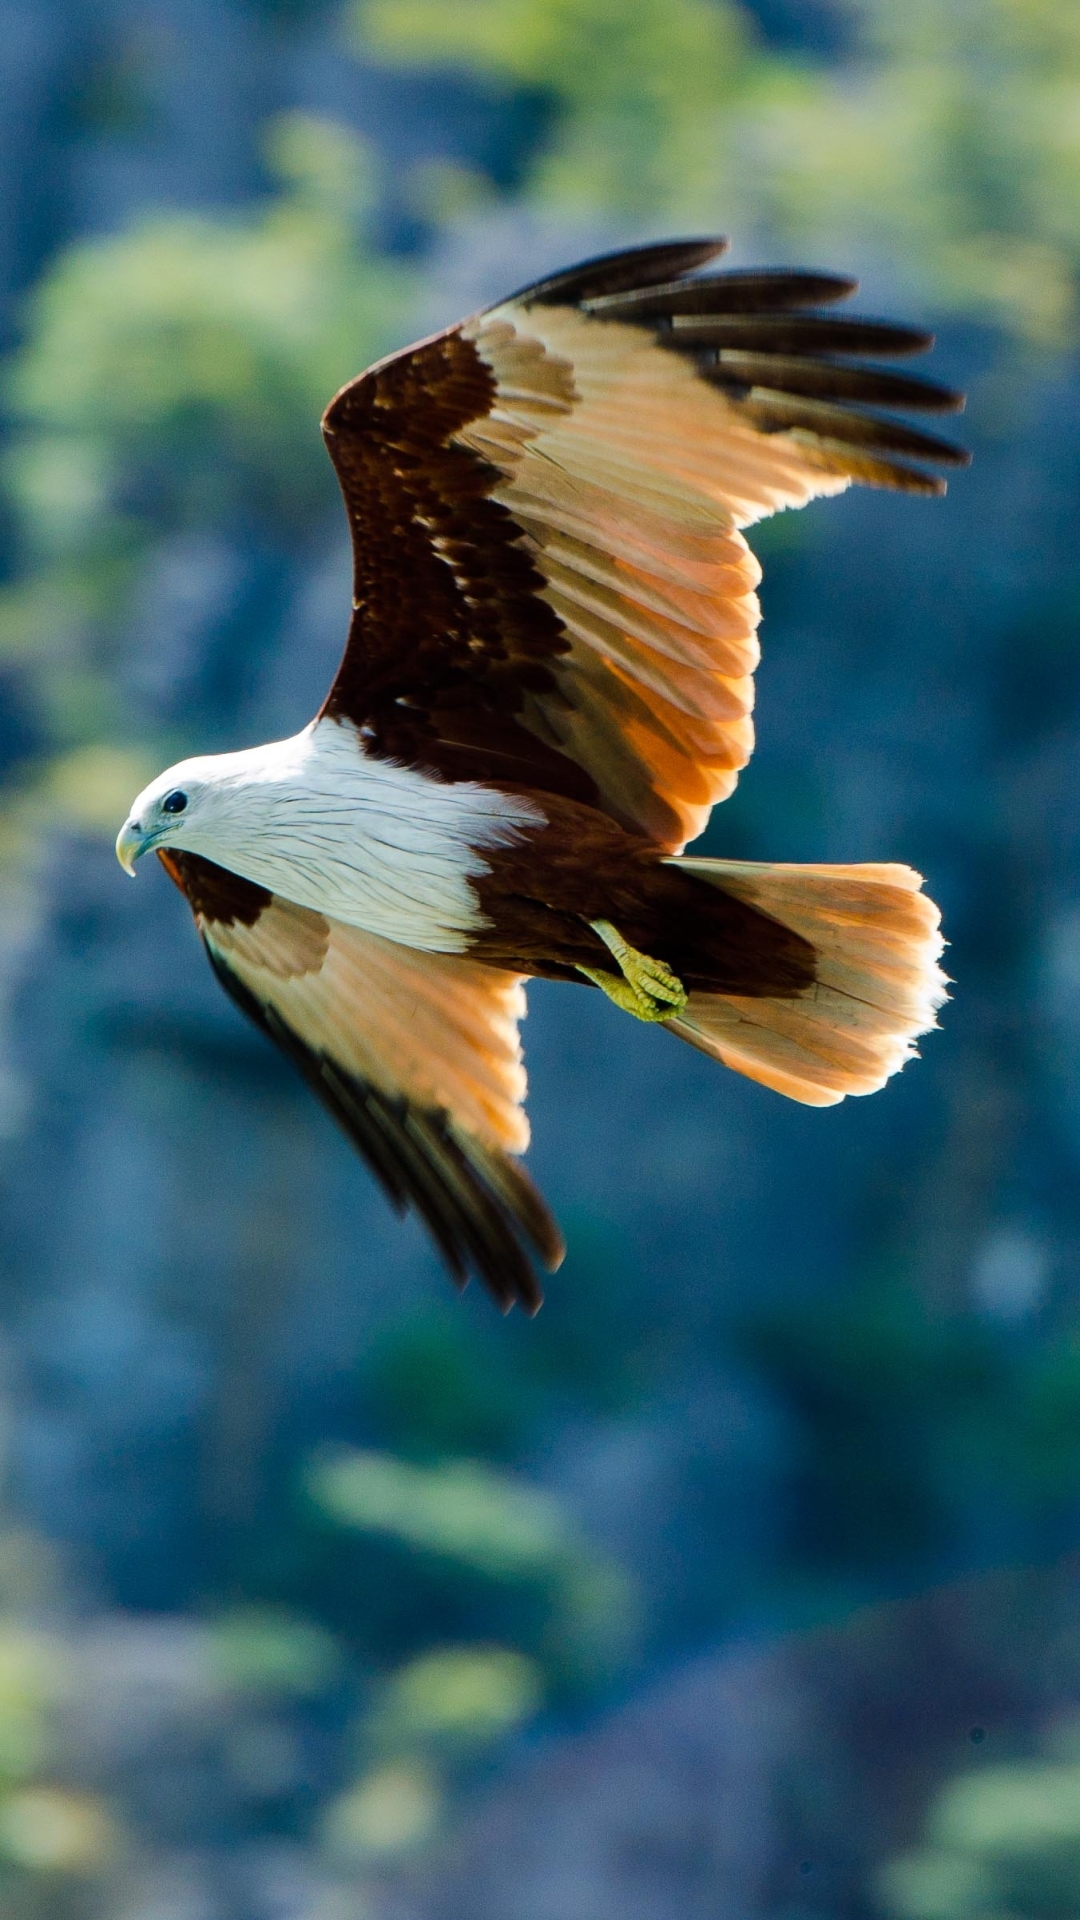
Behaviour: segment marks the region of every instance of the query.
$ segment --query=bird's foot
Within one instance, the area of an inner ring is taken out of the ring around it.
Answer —
[[[655,1022],[677,1017],[687,1006],[687,993],[682,983],[666,964],[639,951],[628,944],[609,921],[600,920],[590,924],[612,954],[621,969],[618,975],[603,970],[580,966],[577,970],[593,981],[621,1009],[644,1021]]]

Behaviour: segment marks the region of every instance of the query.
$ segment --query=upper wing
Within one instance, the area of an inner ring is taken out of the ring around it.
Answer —
[[[400,1211],[410,1204],[420,1212],[460,1285],[475,1270],[505,1311],[517,1301],[534,1312],[543,1297],[526,1248],[530,1243],[548,1268],[557,1266],[564,1250],[558,1228],[531,1182],[511,1159],[529,1144],[524,1105],[526,1081],[517,1031],[526,1006],[521,978],[451,955],[421,953],[303,909],[190,854],[162,853],[160,858],[190,901],[212,965],[229,994],[286,1052],[365,1157]]]
[[[759,569],[739,529],[770,513],[861,482],[929,494],[945,490],[926,465],[965,461],[964,453],[876,409],[959,407],[960,395],[864,362],[928,348],[929,335],[817,311],[853,292],[855,282],[811,273],[760,272],[693,275],[724,243],[697,241],[622,253],[558,276],[371,369],[337,394],[322,424],[348,507],[354,546],[354,614],[345,655],[324,711],[362,726],[368,751],[458,778],[503,779],[588,800],[673,851],[702,830],[712,805],[729,794],[751,751]]]

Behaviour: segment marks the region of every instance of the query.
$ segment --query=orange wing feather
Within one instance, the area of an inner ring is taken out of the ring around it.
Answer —
[[[504,1310],[518,1302],[533,1313],[543,1300],[529,1249],[550,1269],[562,1260],[563,1239],[544,1202],[515,1159],[529,1144],[524,1106],[526,1079],[517,1032],[526,1005],[521,977],[458,956],[421,952],[334,921],[240,880],[197,855],[172,853],[164,864],[190,901],[213,968],[231,997],[291,1059],[369,1163],[396,1206],[419,1211],[460,1285],[475,1271]]]
[[[881,410],[959,406],[949,390],[861,362],[867,354],[922,351],[929,337],[876,322],[837,319],[814,310],[848,296],[855,283],[820,274],[693,274],[723,243],[695,242],[616,256],[554,278],[360,376],[332,401],[323,423],[353,523],[354,624],[326,710],[361,724],[368,749],[453,777],[507,781],[587,801],[672,851],[702,830],[712,805],[730,793],[752,750],[759,569],[741,530],[761,517],[860,482],[934,494],[945,485],[930,469],[967,456]]]

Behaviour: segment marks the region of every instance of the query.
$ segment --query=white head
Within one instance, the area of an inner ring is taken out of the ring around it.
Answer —
[[[352,724],[322,719],[291,738],[240,752],[189,759],[170,768],[140,793],[116,841],[117,858],[130,874],[142,852],[171,847],[202,856],[294,903],[428,951],[464,951],[469,931],[482,922],[470,877],[488,872],[484,850],[510,843],[544,820],[533,803],[469,782],[445,783],[416,769],[368,757]]]
[[[125,871],[134,876],[136,860],[147,850],[173,847],[222,861],[235,849],[238,831],[244,838],[251,827],[253,793],[275,773],[281,776],[281,758],[265,747],[235,753],[199,756],[178,763],[159,775],[138,795],[116,841],[116,854]]]

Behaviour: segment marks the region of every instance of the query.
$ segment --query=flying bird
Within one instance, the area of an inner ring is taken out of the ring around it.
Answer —
[[[750,758],[760,570],[742,530],[771,513],[861,484],[940,495],[939,466],[966,463],[963,451],[896,418],[897,411],[959,409],[961,395],[875,363],[928,349],[927,333],[834,312],[857,283],[810,271],[703,271],[727,243],[705,239],[621,251],[558,274],[370,368],[336,394],[321,423],[350,519],[354,566],[351,628],[335,680],[317,717],[289,740],[175,764],[139,794],[116,843],[124,868],[152,848],[188,900],[212,967],[229,995],[290,1058],[370,1164],[395,1205],[419,1211],[459,1286],[476,1273],[503,1309],[540,1306],[539,1265],[554,1270],[564,1253],[559,1227],[518,1161],[529,1140],[519,1028],[529,976],[587,985],[744,1075],[797,1101],[823,1106],[876,1090],[910,1057],[944,997],[938,913],[907,866],[748,863],[683,854]]]

